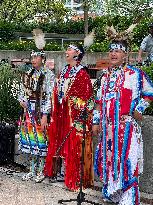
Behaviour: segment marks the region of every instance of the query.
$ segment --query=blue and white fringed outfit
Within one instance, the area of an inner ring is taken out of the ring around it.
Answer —
[[[112,69],[103,76],[101,80],[101,86],[97,93],[97,103],[100,104],[100,125],[102,129],[102,135],[96,151],[94,168],[96,173],[103,179],[104,186],[103,187],[103,197],[121,205],[140,205],[140,197],[138,183],[138,174],[143,171],[143,146],[141,132],[141,128],[133,117],[133,112],[136,110],[142,114],[145,109],[149,104],[144,100],[146,99],[153,100],[153,84],[142,70],[129,66],[121,67]]]

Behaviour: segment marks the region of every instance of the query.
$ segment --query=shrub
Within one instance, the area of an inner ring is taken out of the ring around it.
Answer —
[[[100,41],[95,42],[89,49],[90,51],[95,52],[108,52],[109,46],[109,42],[106,40],[102,41],[104,42],[98,42]]]
[[[7,41],[15,39],[15,31],[14,24],[13,23],[9,23],[4,21],[0,21],[0,36],[1,40],[7,42]]]
[[[19,74],[13,70],[11,66],[7,63],[1,63],[0,68],[0,77],[1,75],[0,82],[0,122],[3,122],[14,123],[17,121],[19,117],[20,107],[19,103],[17,99],[18,94],[19,82]]]
[[[35,50],[36,48],[34,41],[12,41],[6,42],[2,41],[4,42],[0,42],[0,50],[11,50],[24,51],[28,51]],[[62,46],[61,43],[59,43],[55,41],[56,42],[51,42],[46,44],[45,49],[47,51],[58,51],[62,50]]]
[[[70,20],[66,22],[61,22],[57,23],[53,22],[38,23],[33,21],[33,22],[24,21],[19,24],[20,23],[12,22],[6,22],[0,21],[0,36],[3,42],[2,41],[0,44],[0,49],[11,49],[11,47],[15,50],[30,50],[34,48],[34,44],[31,42],[25,43],[13,42],[9,42],[9,40],[13,40],[17,37],[15,33],[16,32],[20,32],[31,33],[31,31],[35,28],[41,28],[44,32],[48,33],[69,34],[83,34],[84,32],[84,22],[85,21],[81,20],[76,21]],[[92,48],[91,50],[96,51],[107,51],[107,41],[105,31],[106,25],[111,25],[113,24],[116,29],[120,31],[122,31],[126,29],[132,24],[133,20],[131,17],[127,16],[114,16],[110,18],[110,16],[99,16],[97,17],[88,19],[89,33],[94,27],[95,31],[95,43]],[[140,44],[142,40],[148,33],[148,24],[153,21],[153,18],[148,19],[146,18],[141,21],[134,30],[133,32],[132,47],[132,51],[138,51]],[[58,50],[62,49],[60,43],[57,42],[55,43],[52,42],[46,45],[47,50],[53,50],[53,52],[56,48]],[[9,44],[10,45],[5,44],[4,42],[8,42]]]
[[[153,63],[149,66],[142,66],[142,68],[141,68],[149,77],[152,81],[153,83]],[[150,107],[146,109],[145,114],[148,115],[153,115],[153,103],[152,101]]]

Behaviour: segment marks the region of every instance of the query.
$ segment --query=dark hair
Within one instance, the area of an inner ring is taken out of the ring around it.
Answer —
[[[77,45],[78,49],[82,52],[78,55],[78,61],[81,61],[85,53],[83,46],[80,44]]]
[[[37,123],[41,124],[40,123],[41,114],[40,111],[40,105],[41,107],[40,102],[40,100],[42,96],[41,95],[41,91],[43,84],[43,80],[44,82],[45,75],[41,73],[38,80],[36,90],[37,91],[33,91],[31,87],[31,89],[34,94],[35,92],[36,100],[36,106],[35,104],[36,110],[35,109],[36,113],[36,119]],[[35,69],[32,69],[28,76],[29,77],[28,79],[28,83],[30,86],[30,79],[32,80],[32,84],[34,83],[32,77],[32,76],[34,73]]]

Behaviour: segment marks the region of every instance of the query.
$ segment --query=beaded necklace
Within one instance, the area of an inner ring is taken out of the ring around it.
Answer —
[[[114,97],[115,97],[116,93],[120,92],[120,90],[124,81],[125,77],[124,73],[125,67],[119,66],[121,67],[119,67],[115,69],[114,68],[108,73],[107,74],[105,84],[105,90],[106,88],[105,92],[106,96],[105,95],[106,100],[108,100]]]
[[[61,72],[60,77],[58,83],[58,98],[60,103],[62,103],[62,100],[66,93],[68,88],[75,78],[77,73],[84,67],[81,64],[77,66],[74,66],[70,69],[69,74],[66,78],[65,75],[67,72],[69,68],[69,64],[68,66],[67,64]]]

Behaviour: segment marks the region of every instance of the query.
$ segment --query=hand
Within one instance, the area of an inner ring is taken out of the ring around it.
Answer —
[[[44,114],[41,119],[41,127],[42,131],[46,130],[48,126],[47,120],[47,116],[48,115]]]
[[[92,128],[93,136],[98,136],[98,135],[100,132],[100,125],[93,125]]]
[[[133,115],[134,119],[139,120],[137,121],[142,121],[143,119],[142,113],[141,115],[138,111],[135,110]]]
[[[27,103],[25,101],[21,101],[20,104],[25,110],[27,107]]]

